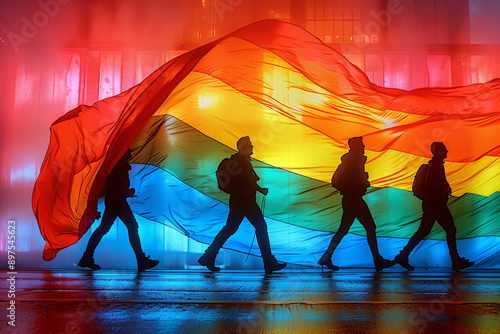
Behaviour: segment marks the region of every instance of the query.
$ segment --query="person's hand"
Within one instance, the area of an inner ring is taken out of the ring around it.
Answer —
[[[269,190],[268,188],[262,188],[261,192],[263,195],[267,195]]]

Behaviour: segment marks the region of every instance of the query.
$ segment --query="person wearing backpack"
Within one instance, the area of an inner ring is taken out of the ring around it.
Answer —
[[[433,156],[428,165],[424,164],[419,169],[414,180],[413,189],[415,195],[423,200],[422,206],[423,214],[421,222],[417,231],[411,238],[408,243],[395,258],[395,262],[409,270],[414,270],[415,268],[409,264],[409,256],[412,251],[423,238],[429,234],[436,220],[442,226],[446,233],[446,237],[452,264],[453,270],[460,270],[471,266],[475,263],[458,255],[456,240],[456,228],[451,214],[447,206],[448,197],[451,193],[451,189],[446,179],[445,170],[443,164],[448,152],[446,146],[441,142],[435,142],[431,144],[431,152]]]
[[[202,256],[199,258],[198,262],[212,271],[220,271],[220,267],[215,267],[215,259],[220,249],[228,239],[232,235],[237,231],[244,217],[246,217],[255,228],[257,240],[263,259],[265,271],[268,274],[285,268],[287,264],[283,262],[278,262],[271,252],[270,243],[266,223],[263,215],[259,207],[256,202],[256,192],[258,191],[267,196],[268,189],[260,187],[257,183],[259,178],[253,169],[250,156],[253,154],[253,147],[249,137],[247,136],[239,139],[237,143],[238,152],[229,158],[222,161],[216,173],[218,184],[220,189],[230,194],[229,207],[230,209],[226,224],[218,234]]]
[[[362,198],[370,184],[368,180],[368,173],[365,172],[364,166],[367,158],[364,154],[364,145],[361,137],[349,138],[348,144],[351,151],[341,157],[342,162],[339,166],[332,177],[332,186],[338,189],[343,196],[342,203],[343,213],[340,226],[333,237],[327,250],[319,260],[318,264],[337,271],[340,267],[333,265],[331,258],[334,251],[344,236],[346,235],[356,218],[366,228],[368,244],[372,253],[374,263],[377,271],[380,271],[395,264],[395,262],[383,258],[378,251],[378,246],[375,232],[376,228],[372,215],[366,203]]]

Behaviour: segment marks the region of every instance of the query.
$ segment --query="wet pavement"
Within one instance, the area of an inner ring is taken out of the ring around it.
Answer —
[[[199,270],[157,270],[141,273],[111,270],[92,271],[80,270],[69,271],[43,270],[19,271],[15,276],[15,328],[8,325],[8,285],[2,285],[1,308],[4,314],[2,328],[9,332],[28,333],[226,333],[415,333],[441,332],[462,333],[500,333],[500,271],[487,270],[458,272],[425,270],[410,272],[396,270],[377,273],[369,269],[351,269],[334,272],[323,272],[319,269],[303,270],[287,270],[266,276],[261,271],[223,271],[216,273]]]

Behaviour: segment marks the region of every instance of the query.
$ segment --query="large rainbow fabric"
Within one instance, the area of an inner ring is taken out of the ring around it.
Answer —
[[[446,88],[428,88],[409,91],[379,87],[371,83],[365,74],[341,55],[301,28],[288,23],[270,20],[255,23],[180,56],[165,64],[140,84],[118,95],[98,102],[91,106],[80,106],[60,118],[52,125],[50,145],[34,188],[33,206],[45,244],[44,260],[52,260],[58,251],[78,241],[96,219],[98,199],[102,196],[106,177],[127,149],[132,148],[131,182],[139,196],[128,201],[140,222],[152,221],[164,224],[200,242],[210,243],[226,222],[229,196],[218,189],[215,174],[219,161],[235,153],[238,138],[249,135],[254,146],[253,164],[263,186],[269,188],[264,211],[268,224],[272,250],[278,259],[301,264],[315,264],[339,226],[342,213],[341,196],[330,184],[331,176],[348,150],[347,139],[362,135],[366,148],[366,167],[371,185],[365,199],[374,217],[381,255],[388,258],[395,256],[417,229],[422,215],[421,201],[410,192],[414,176],[419,166],[431,159],[430,143],[443,140],[449,151],[444,167],[453,192],[448,204],[456,223],[459,253],[476,262],[476,267],[493,268],[500,266],[500,194],[500,79],[464,87]],[[373,266],[363,227],[356,221],[336,252],[333,261],[340,266]],[[450,266],[443,229],[436,223],[428,238],[421,243],[409,259],[416,265],[427,267]],[[253,238],[253,228],[246,222],[224,247],[248,253]],[[261,254],[254,243],[250,253]]]

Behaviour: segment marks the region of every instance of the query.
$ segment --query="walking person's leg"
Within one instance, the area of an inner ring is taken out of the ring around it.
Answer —
[[[87,247],[78,265],[83,268],[87,267],[94,270],[98,270],[102,268],[94,262],[94,252],[96,248],[102,239],[102,238],[110,229],[117,217],[117,211],[113,209],[106,208],[103,215],[101,222],[99,226],[92,234],[87,245]]]
[[[323,255],[318,262],[321,266],[325,266],[333,270],[338,270],[340,267],[333,265],[331,258],[332,258],[333,253],[343,238],[348,232],[354,221],[355,217],[355,212],[354,208],[353,199],[347,198],[344,196],[342,200],[343,212],[339,228],[332,238],[332,239],[326,251]]]
[[[201,256],[198,262],[212,271],[220,271],[220,267],[215,267],[215,259],[220,249],[228,239],[232,235],[237,231],[244,217],[244,214],[242,209],[239,205],[235,205],[234,201],[230,201],[230,209],[226,223],[226,224],[216,236],[210,246],[206,249],[205,253]]]
[[[126,226],[128,231],[129,239],[131,245],[134,251],[136,257],[138,269],[139,271],[143,271],[154,267],[159,264],[159,260],[152,260],[147,256],[143,252],[138,232],[139,227],[134,215],[133,214],[129,205],[125,202],[124,204],[120,206],[120,210],[118,216],[123,222]]]
[[[437,213],[437,219],[438,223],[442,226],[446,233],[447,242],[449,250],[450,257],[452,262],[452,268],[455,270],[464,269],[468,267],[473,265],[475,263],[459,256],[457,248],[456,233],[456,228],[453,219],[452,215],[447,206],[443,206]]]
[[[364,227],[366,231],[367,235],[367,239],[373,258],[374,263],[377,271],[381,271],[383,269],[391,266],[395,264],[395,262],[383,258],[380,254],[378,248],[378,244],[376,236],[376,226],[374,220],[370,211],[366,203],[363,199],[360,199],[357,204],[357,213],[356,217],[359,221]]]
[[[409,264],[409,255],[422,239],[429,234],[433,226],[435,221],[435,217],[431,209],[427,207],[427,205],[423,204],[423,214],[420,225],[418,229],[415,234],[411,237],[408,243],[400,252],[395,259],[396,263],[400,264],[400,265],[409,270],[414,270],[415,268]]]
[[[286,267],[287,263],[279,263],[272,254],[270,244],[267,226],[263,215],[260,209],[256,203],[253,203],[248,209],[245,214],[245,215],[249,221],[254,227],[256,231],[257,242],[259,246],[264,263],[266,273],[270,273],[274,271],[280,270]]]

